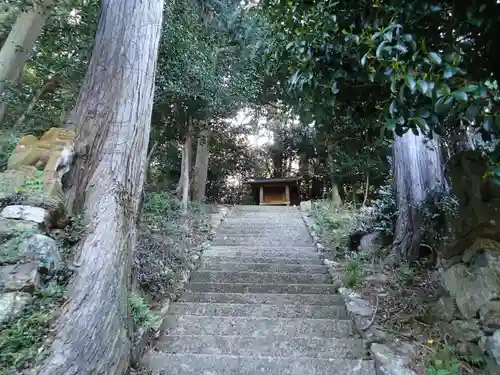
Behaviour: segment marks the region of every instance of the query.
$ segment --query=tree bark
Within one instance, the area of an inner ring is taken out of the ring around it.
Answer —
[[[33,7],[26,11],[20,13],[0,51],[0,97],[3,95],[8,83],[16,83],[16,80],[20,78],[29,53],[32,51],[34,44],[40,35],[47,18],[52,8],[53,0],[43,0],[40,4],[34,3]],[[2,122],[6,113],[6,103],[2,100],[0,103],[0,122]]]
[[[193,199],[197,201],[204,201],[205,197],[205,193],[207,180],[209,161],[209,147],[210,129],[201,129],[198,139],[194,172],[193,178],[194,182]]]
[[[362,206],[366,206],[367,198],[368,200],[369,186],[369,174],[367,170],[366,180],[365,189],[364,197],[363,201]]]
[[[394,172],[396,199],[398,214],[393,242],[393,250],[391,262],[399,263],[402,259],[411,263],[418,258],[421,236],[421,214],[417,208],[425,199],[430,190],[448,188],[445,178],[439,139],[436,133],[433,140],[427,138],[422,134],[414,135],[410,130],[401,137],[397,137],[393,145],[393,156],[392,161]]]
[[[136,217],[145,174],[144,167],[148,147],[153,100],[156,63],[163,16],[163,1],[121,0],[102,0],[100,17],[92,55],[83,85],[70,119],[77,128],[77,141],[87,142],[88,154],[84,157],[77,157],[74,178],[75,183],[69,198],[75,207],[84,209],[88,224],[85,236],[80,242],[75,254],[80,253],[80,265],[68,290],[69,298],[55,327],[55,336],[47,353],[48,357],[36,374],[41,375],[125,374],[128,370],[131,343],[128,304],[128,294],[131,276],[131,258],[136,239]]]
[[[182,176],[182,201],[181,199],[182,216],[186,216],[188,212],[189,192],[189,172],[191,163],[190,162],[191,141],[191,137],[192,136],[188,135],[185,142],[183,152],[183,163],[182,167],[183,171]]]
[[[189,128],[187,135],[186,134],[182,150],[181,165],[181,172],[178,184],[176,190],[176,194],[178,198],[182,199],[184,190],[184,183],[186,180],[185,172],[188,171],[188,174],[192,163],[191,161],[192,157],[192,138],[191,133]],[[186,164],[189,165],[187,169],[185,168]],[[189,175],[187,180],[189,184]],[[189,185],[188,186],[188,193],[189,191]]]

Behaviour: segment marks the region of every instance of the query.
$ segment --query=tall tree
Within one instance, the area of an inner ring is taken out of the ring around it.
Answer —
[[[432,191],[442,191],[448,188],[445,177],[439,136],[435,135],[432,140],[427,138],[422,134],[416,135],[409,130],[403,136],[396,137],[393,147],[393,159],[396,199],[398,212],[393,243],[394,256],[391,260],[398,262],[402,259],[412,262],[418,258],[421,238],[421,212],[419,212],[419,206]]]
[[[130,349],[128,299],[132,249],[136,240],[135,224],[141,192],[143,187],[153,101],[156,62],[163,15],[163,1],[121,0],[102,0],[100,18],[92,55],[83,86],[71,116],[71,121],[78,129],[77,143],[86,144],[87,156],[76,159],[74,186],[70,195],[76,209],[84,209],[88,222],[87,232],[78,247],[81,264],[70,289],[70,297],[57,324],[57,330],[46,360],[38,373],[42,375],[77,374],[124,374],[128,369]]]
[[[17,83],[22,73],[28,54],[31,52],[36,41],[39,37],[45,24],[47,17],[51,10],[53,4],[53,0],[43,0],[38,3],[34,2],[32,7],[27,10],[21,11],[0,51],[0,97],[4,93],[7,83]],[[0,101],[0,122],[2,122],[6,111],[6,105],[4,101]]]

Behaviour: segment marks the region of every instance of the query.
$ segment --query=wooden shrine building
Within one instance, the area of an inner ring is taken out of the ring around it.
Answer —
[[[258,205],[300,205],[300,192],[299,185],[301,177],[294,177],[292,178],[276,178],[252,179],[247,181],[251,188],[253,201]]]

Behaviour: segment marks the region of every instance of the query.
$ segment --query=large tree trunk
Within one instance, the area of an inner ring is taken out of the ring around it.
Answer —
[[[192,138],[191,133],[189,130],[187,134],[186,134],[182,150],[181,165],[181,172],[178,184],[176,190],[176,194],[178,198],[182,199],[184,190],[184,184],[186,180],[185,174],[187,170],[188,174],[192,164],[191,158],[192,160]],[[187,188],[189,192],[189,176],[187,176],[188,187]],[[185,166],[189,166],[186,168]]]
[[[205,197],[205,193],[207,180],[209,161],[209,147],[210,129],[203,129],[200,133],[198,138],[195,165],[193,178],[194,184],[193,195],[193,199],[197,201],[204,201]]]
[[[26,11],[20,13],[0,51],[0,99],[4,92],[8,82],[15,84],[20,77],[29,53],[32,51],[34,44],[40,35],[48,15],[52,9],[53,4],[53,0],[44,0],[39,3],[34,3],[33,7]],[[0,122],[2,122],[6,112],[6,104],[2,99],[0,102]]]
[[[183,151],[183,156],[182,161],[183,159],[182,171],[183,169],[182,178],[182,198],[181,200],[182,216],[186,216],[188,212],[189,192],[189,180],[190,182],[189,173],[191,164],[190,161],[190,157],[191,145],[190,136],[187,136]]]
[[[392,163],[394,171],[396,202],[398,213],[393,244],[393,261],[398,263],[402,260],[413,262],[418,258],[421,236],[421,214],[418,209],[419,204],[424,201],[429,190],[440,189],[447,189],[440,147],[440,141],[436,133],[433,140],[428,139],[422,134],[414,135],[411,130],[400,137],[396,137],[393,147],[393,154]]]
[[[336,174],[335,163],[332,150],[329,148],[327,157],[328,171],[330,176],[331,190],[331,199],[333,207],[340,207],[343,203],[339,192],[339,188],[335,174]]]
[[[157,54],[162,25],[163,1],[121,0],[102,0],[100,18],[92,55],[82,89],[70,119],[78,128],[78,140],[85,140],[89,145],[87,158],[77,158],[75,169],[75,186],[70,198],[78,207],[84,208],[88,223],[87,233],[78,246],[81,264],[69,289],[69,298],[57,323],[54,339],[38,375],[124,374],[128,371],[130,348],[128,297],[131,275],[131,257],[136,238],[135,222],[144,179],[152,111]]]

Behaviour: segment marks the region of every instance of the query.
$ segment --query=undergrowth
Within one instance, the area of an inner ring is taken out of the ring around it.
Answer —
[[[43,349],[43,345],[46,338],[50,335],[51,329],[51,325],[56,313],[65,300],[64,293],[65,285],[69,278],[69,274],[56,274],[48,278],[42,278],[41,289],[34,294],[32,302],[19,317],[11,320],[0,326],[0,375],[11,375],[30,367],[35,363],[43,360],[45,353]]]
[[[191,267],[190,249],[200,244],[208,233],[207,217],[209,207],[203,204],[194,202],[189,203],[188,217],[181,217],[181,209],[180,202],[177,197],[167,192],[148,193],[145,199],[137,245],[134,252],[133,275],[142,291],[155,302],[159,302],[166,298],[175,298],[179,292],[179,288],[184,274]]]
[[[136,326],[140,326],[146,328],[148,328],[154,324],[155,320],[155,316],[151,311],[149,307],[148,302],[141,296],[135,293],[131,293],[129,297],[129,301],[130,313],[133,321]]]
[[[459,353],[455,348],[449,345],[443,344],[433,349],[428,358],[425,368],[428,375],[461,375],[465,373],[468,374],[478,374],[485,365],[486,363],[486,357],[478,350],[474,350],[463,353]]]
[[[359,216],[354,208],[349,206],[336,207],[327,200],[314,201],[312,205],[312,211],[315,221],[315,229],[327,243],[328,247],[338,250],[346,250],[349,239],[349,235],[359,224]]]

